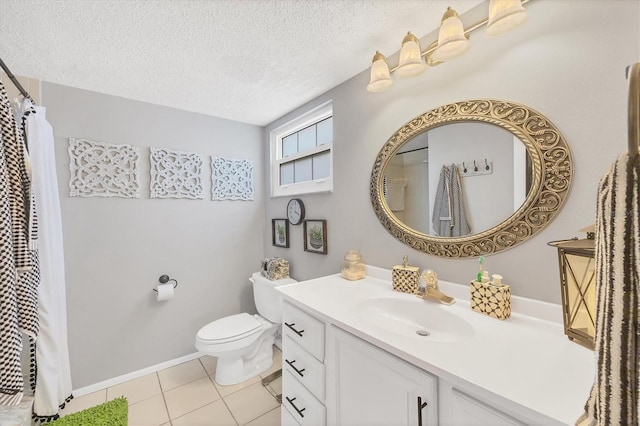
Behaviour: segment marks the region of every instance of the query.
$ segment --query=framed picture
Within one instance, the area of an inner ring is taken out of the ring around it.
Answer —
[[[288,219],[272,219],[272,245],[276,246],[281,247],[289,248],[289,224]]]
[[[327,220],[304,220],[304,250],[310,252],[322,254],[327,254]]]

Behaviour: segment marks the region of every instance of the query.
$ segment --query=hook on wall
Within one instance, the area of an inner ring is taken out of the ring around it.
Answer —
[[[458,169],[461,177],[467,177],[483,175],[489,175],[493,173],[493,163],[489,161],[487,157],[479,158],[475,160],[467,160],[457,164]],[[471,166],[467,166],[467,164],[474,164]]]

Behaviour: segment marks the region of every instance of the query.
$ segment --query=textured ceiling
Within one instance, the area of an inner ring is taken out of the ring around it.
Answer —
[[[244,0],[190,1],[168,0],[0,0],[0,56],[13,73],[47,81],[259,125],[268,123],[368,68],[376,49],[388,55],[398,50],[404,35],[409,29],[420,38],[436,28],[447,5],[462,13],[483,0]]]

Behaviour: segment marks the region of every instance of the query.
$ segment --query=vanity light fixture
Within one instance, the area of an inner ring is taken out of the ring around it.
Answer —
[[[377,92],[387,90],[394,82],[390,75],[389,67],[386,58],[378,50],[373,59],[371,70],[370,82],[367,87],[367,90],[371,92]]]
[[[452,59],[461,55],[466,52],[469,46],[468,34],[466,34],[462,23],[456,11],[449,7],[443,16],[441,23],[437,45],[431,56],[437,61],[444,61]]]
[[[527,18],[527,12],[520,0],[491,0],[489,8],[489,16],[485,35],[491,37],[500,35],[520,25]]]
[[[390,74],[395,72],[399,77],[407,77],[416,76],[424,72],[427,66],[435,66],[459,56],[468,50],[469,44],[469,34],[486,25],[486,36],[491,37],[502,34],[514,28],[523,22],[527,15],[527,12],[523,5],[531,0],[491,0],[489,4],[489,13],[487,18],[465,29],[456,11],[450,8],[445,12],[442,19],[437,42],[432,42],[425,51],[421,51],[419,39],[409,31],[403,39],[398,66],[390,68],[386,58],[383,54],[377,51],[372,60],[370,81],[366,89],[371,92],[378,92],[386,90],[394,84]]]
[[[419,41],[417,37],[410,32],[404,37],[400,53],[399,64],[396,71],[397,75],[403,77],[409,77],[418,75],[425,71],[426,65],[422,58]]]

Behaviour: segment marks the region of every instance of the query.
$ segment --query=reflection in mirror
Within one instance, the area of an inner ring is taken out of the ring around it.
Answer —
[[[531,162],[527,154],[525,145],[509,131],[495,125],[478,122],[458,122],[441,126],[422,133],[407,141],[391,159],[384,170],[385,187],[385,200],[394,216],[406,225],[419,232],[433,236],[454,237],[476,234],[492,228],[511,216],[524,202],[531,184]]]
[[[392,235],[416,250],[441,257],[467,257],[491,254],[510,248],[528,239],[547,225],[558,213],[568,195],[573,174],[573,167],[570,150],[562,135],[549,119],[527,106],[502,100],[480,99],[442,105],[413,118],[393,134],[380,150],[374,162],[370,183],[370,196],[374,211],[384,228]]]

